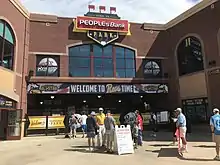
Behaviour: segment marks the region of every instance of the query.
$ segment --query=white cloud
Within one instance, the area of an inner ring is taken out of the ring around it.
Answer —
[[[25,7],[31,12],[37,13],[52,14],[65,17],[74,17],[85,14],[88,10],[88,4],[93,4],[97,6],[101,5],[106,6],[107,10],[110,6],[117,7],[117,13],[122,19],[126,19],[132,22],[137,22],[144,23],[142,22],[153,23],[165,23],[169,21],[188,9],[202,0],[21,0]],[[109,12],[108,10],[105,12]]]

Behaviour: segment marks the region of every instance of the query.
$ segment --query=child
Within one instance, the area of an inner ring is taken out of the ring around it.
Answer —
[[[138,136],[139,126],[138,128],[139,125],[137,120],[134,124],[134,126],[132,130],[132,134],[134,142],[134,149],[137,149],[138,143]]]

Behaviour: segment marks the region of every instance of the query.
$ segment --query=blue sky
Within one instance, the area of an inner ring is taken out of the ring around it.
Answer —
[[[142,22],[151,23],[165,23],[169,21],[201,1],[202,0],[20,0],[23,4],[29,11],[34,13],[53,14],[60,16],[69,17],[74,17],[82,15],[88,11],[88,4],[92,4],[98,6],[102,5],[107,7],[107,11],[105,12],[109,12],[109,7],[111,6],[117,8],[117,14],[123,19],[130,20],[128,21],[133,22],[144,23]]]

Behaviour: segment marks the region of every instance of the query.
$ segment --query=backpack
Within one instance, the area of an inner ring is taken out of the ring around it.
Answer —
[[[131,112],[127,114],[124,116],[125,123],[131,125],[132,127],[137,120],[137,117],[135,113]]]
[[[69,124],[70,126],[77,123],[77,121],[76,117],[72,115],[69,119]]]

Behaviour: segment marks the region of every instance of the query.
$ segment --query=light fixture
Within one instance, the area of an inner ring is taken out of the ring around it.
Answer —
[[[143,98],[142,94],[140,97],[141,98]]]
[[[51,99],[54,99],[55,97],[56,96],[51,96]]]
[[[83,103],[86,103],[86,100],[83,100]]]
[[[120,100],[117,102],[121,103],[123,101]]]
[[[101,96],[99,95],[96,97],[101,98]]]
[[[41,100],[40,104],[42,105],[43,103]]]

